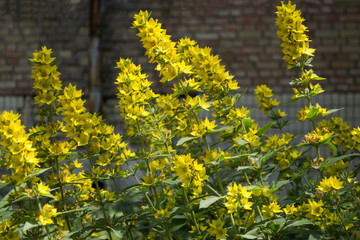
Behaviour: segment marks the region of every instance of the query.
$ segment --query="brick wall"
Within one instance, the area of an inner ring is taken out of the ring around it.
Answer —
[[[166,29],[168,34],[172,35],[174,40],[187,36],[199,42],[200,46],[211,46],[215,54],[219,54],[227,68],[239,81],[241,87],[252,89],[255,85],[265,83],[274,87],[276,92],[288,92],[290,89],[288,85],[289,79],[294,73],[284,73],[285,66],[282,62],[282,55],[279,41],[276,35],[275,17],[276,6],[281,1],[255,0],[190,0],[168,1],[163,0],[141,1],[111,1],[105,2],[105,8],[103,40],[104,61],[106,70],[106,79],[114,79],[116,73],[111,69],[119,56],[133,58],[135,62],[140,63],[146,62],[145,58],[140,56],[143,52],[134,31],[128,29],[132,20],[132,15],[140,9],[151,11],[153,17],[158,18]],[[312,40],[311,47],[317,49],[314,64],[314,68],[318,74],[328,79],[324,84],[327,91],[360,91],[360,1],[322,0],[293,0],[302,11]],[[144,66],[145,70],[150,70],[154,66]]]
[[[49,48],[53,49],[62,79],[66,82],[76,82],[80,87],[85,88],[87,84],[88,66],[88,18],[88,4],[86,0],[64,0],[60,1],[48,0],[0,0],[0,95],[17,95],[32,94],[31,63],[28,59],[32,57],[32,53],[45,45]]]
[[[196,40],[202,46],[211,46],[214,54],[219,54],[227,68],[238,80],[242,90],[248,87],[250,93],[257,84],[268,84],[278,93],[290,92],[289,81],[295,74],[291,72],[284,72],[285,65],[282,61],[280,43],[276,35],[275,17],[276,6],[281,1],[262,0],[146,0],[103,0],[102,33],[101,41],[102,61],[102,91],[105,98],[104,110],[106,114],[112,115],[116,104],[114,83],[118,71],[114,67],[120,56],[132,58],[135,63],[142,64],[144,71],[152,77],[154,65],[148,64],[135,30],[131,29],[132,16],[141,9],[151,11],[153,17],[158,18],[175,41],[186,36]],[[87,93],[88,77],[89,13],[89,0],[0,0],[0,95],[31,94],[30,64],[27,59],[32,56],[32,52],[45,44],[54,50],[63,81],[75,83]],[[321,83],[328,92],[360,92],[360,0],[293,0],[302,11],[312,40],[311,47],[317,49],[314,63],[315,72],[329,80]],[[154,83],[157,92],[168,91],[159,84]]]

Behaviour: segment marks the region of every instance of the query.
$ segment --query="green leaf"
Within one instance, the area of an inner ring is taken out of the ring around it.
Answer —
[[[287,184],[293,181],[291,180],[280,180],[282,181],[278,181],[275,185],[275,186],[273,187],[278,189]]]
[[[37,176],[53,168],[51,167],[47,168],[39,169],[36,170],[31,174],[26,177],[29,178],[30,178],[34,176]]]
[[[259,228],[255,228],[251,230],[245,234],[241,235],[243,237],[246,239],[260,239],[258,238]]]
[[[247,133],[252,125],[252,120],[248,118],[244,118],[243,120],[242,118],[242,124],[246,131]]]
[[[237,140],[237,143],[241,146],[248,144],[249,142],[239,137]]]
[[[288,224],[285,226],[285,229],[296,227],[306,225],[310,225],[313,223],[307,219],[304,218],[299,220],[293,221],[292,221]]]
[[[333,144],[329,141],[327,144],[332,151],[333,149],[334,155],[337,155],[337,149],[334,144]]]
[[[212,204],[219,200],[222,197],[213,196],[209,196],[211,197],[206,197],[206,199],[201,199],[199,208],[201,209],[202,208],[206,208],[210,206]]]
[[[183,226],[188,224],[186,221],[185,222],[178,224],[174,226],[169,229],[169,232],[175,232],[181,229]]]
[[[267,160],[273,156],[273,155],[281,150],[281,148],[280,148],[276,150],[275,151],[271,150],[264,156],[262,157],[261,162],[263,166],[264,162],[265,164]]]
[[[236,171],[240,171],[248,169],[251,169],[255,167],[251,166],[239,166],[236,170]]]
[[[184,144],[184,143],[192,140],[197,138],[199,137],[184,137],[180,139],[179,140],[176,145],[176,146],[180,146]]]
[[[25,232],[33,228],[41,225],[39,222],[35,221],[30,221],[32,222],[27,221],[24,225],[22,229],[24,232]]]
[[[271,122],[269,123],[260,129],[256,134],[257,136],[261,136],[262,135],[272,127],[276,122]]]
[[[330,158],[326,161],[327,165],[328,163],[329,165],[334,163],[340,160],[345,159],[351,157],[359,157],[360,155],[360,154],[356,153],[352,154],[350,154],[337,157],[331,158]]]
[[[115,236],[116,238],[114,239],[123,239],[124,236],[123,235],[121,231],[122,229],[119,227],[116,228],[116,229],[109,227],[107,227],[111,230],[111,234],[113,238]]]
[[[235,127],[233,126],[225,126],[217,129],[215,129],[211,131],[209,131],[209,133],[222,132],[220,131],[231,130]]]
[[[180,179],[174,179],[176,180],[171,179],[167,179],[163,181],[162,182],[169,185],[176,185],[182,182]]]
[[[306,116],[306,120],[313,120],[311,119],[315,118],[319,111],[320,110],[314,107],[312,108],[310,108],[310,109]]]
[[[331,109],[326,111],[326,114],[322,115],[325,116],[331,114],[338,111],[343,110],[343,108],[339,108],[341,109]]]
[[[5,183],[7,182],[3,183],[4,182],[1,183],[0,184],[0,189],[8,185],[10,183]]]
[[[274,223],[280,227],[281,228],[285,225],[286,221],[286,219],[285,219],[281,217],[281,218],[274,219]]]

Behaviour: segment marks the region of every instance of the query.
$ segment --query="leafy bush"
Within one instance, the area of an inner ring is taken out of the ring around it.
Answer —
[[[0,203],[1,216],[0,239],[297,239],[360,239],[359,184],[356,177],[360,170],[358,165],[350,169],[349,162],[358,160],[360,147],[360,128],[351,129],[341,118],[323,119],[336,110],[328,110],[313,101],[313,97],[325,91],[314,81],[321,80],[310,68],[315,49],[311,49],[301,13],[289,2],[278,7],[277,15],[278,35],[282,42],[284,61],[288,63],[288,69],[297,69],[299,75],[291,81],[295,93],[289,103],[306,98],[307,103],[297,116],[299,120],[291,123],[286,120],[286,113],[280,110],[271,90],[263,84],[255,89],[258,106],[269,119],[269,123],[261,127],[251,118],[251,111],[241,104],[242,94],[231,94],[240,88],[238,84],[220,63],[218,56],[212,55],[210,48],[201,48],[188,37],[173,43],[159,23],[150,17],[147,11],[136,14],[132,27],[137,29],[150,63],[154,63],[163,83],[174,82],[171,94],[161,95],[155,94],[147,77],[130,59],[120,59],[116,66],[121,70],[116,80],[121,117],[128,128],[124,137],[114,133],[114,127],[105,124],[100,115],[86,112],[81,90],[70,84],[63,88],[50,50],[45,47],[34,53],[32,76],[34,80],[35,104],[39,105],[40,124],[26,131],[17,114],[4,111],[0,116],[1,164],[8,173],[2,176],[1,187],[9,190]],[[304,121],[311,122],[313,130],[304,136],[296,136],[285,131],[289,124],[299,124]],[[131,180],[126,188],[120,186],[124,180]],[[270,127],[278,134],[266,135]],[[209,112],[206,118],[199,117],[204,110]]]

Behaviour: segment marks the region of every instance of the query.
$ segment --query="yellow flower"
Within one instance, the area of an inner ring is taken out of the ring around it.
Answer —
[[[214,120],[210,122],[207,117],[206,118],[203,122],[203,124],[206,128],[206,129],[211,131],[212,130],[216,127],[215,122],[215,120]]]
[[[148,186],[154,185],[155,184],[157,179],[151,174],[152,175],[147,176],[143,176],[143,183],[141,184]]]
[[[48,204],[45,204],[42,208],[42,209],[38,217],[38,219],[41,223],[43,225],[53,224],[54,223],[52,219],[53,216],[57,215],[57,211],[55,207]]]
[[[324,210],[322,207],[324,206],[324,204],[321,199],[319,202],[317,202],[313,200],[308,200],[309,203],[307,205],[306,203],[308,215],[309,219],[313,221],[319,218],[322,214]]]
[[[42,184],[44,183],[41,181],[37,184],[37,189],[40,194],[50,194],[50,188],[47,186]]]
[[[217,159],[219,155],[217,149],[213,149],[212,151],[206,151],[206,154],[204,160],[205,163],[211,163],[215,161],[217,160],[215,159]]]
[[[58,96],[59,96],[59,92],[62,88],[61,80],[59,78],[60,73],[57,71],[57,67],[51,65],[55,58],[51,58],[51,54],[52,50],[48,49],[44,46],[41,51],[36,51],[33,55],[33,59],[28,59],[34,64],[34,68],[32,71],[32,77],[35,81],[34,82],[34,88],[36,95],[34,98],[35,102],[41,106],[44,104],[48,105],[57,100]]]
[[[271,218],[276,216],[276,213],[278,213],[282,212],[281,208],[278,204],[277,202],[272,202],[268,205],[263,205],[262,208],[261,212],[262,212],[264,217],[267,218]]]
[[[337,190],[343,188],[343,182],[341,181],[336,177],[331,176],[330,178],[326,178],[326,177],[321,181],[317,189],[321,190],[323,192],[327,192],[332,190],[333,189]]]
[[[298,208],[297,208],[293,205],[289,206],[291,205],[288,205],[283,209],[286,215],[291,215],[297,212],[298,212]]]
[[[156,214],[155,212],[154,216],[156,219],[164,218],[168,218],[170,217],[170,213],[166,207],[165,209],[157,210],[156,209]]]
[[[220,218],[216,220],[212,220],[212,221],[209,225],[209,229],[206,230],[210,233],[210,235],[214,236],[215,234],[216,239],[226,239],[226,235],[227,229],[224,229],[223,227],[225,223],[226,222],[222,221]]]

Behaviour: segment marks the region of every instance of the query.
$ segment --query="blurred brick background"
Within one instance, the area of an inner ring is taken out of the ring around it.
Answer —
[[[105,116],[115,123],[118,119],[116,112],[115,86],[113,83],[118,72],[114,67],[120,56],[131,58],[136,64],[142,64],[143,70],[156,80],[153,71],[154,65],[146,64],[147,59],[136,35],[136,31],[130,28],[133,15],[141,9],[151,11],[154,18],[158,18],[174,41],[182,37],[189,37],[203,46],[213,47],[213,53],[221,56],[222,62],[238,81],[242,91],[247,88],[250,93],[257,84],[267,84],[274,89],[275,93],[282,94],[291,93],[291,88],[288,83],[295,73],[290,71],[284,72],[286,66],[282,61],[280,42],[277,38],[275,22],[276,7],[281,1],[264,0],[108,0],[103,0],[101,7],[101,32],[100,45],[102,74],[101,75],[102,109]],[[31,65],[27,58],[33,57],[31,53],[45,45],[53,50],[64,85],[70,82],[76,84],[88,95],[89,75],[89,46],[90,0],[0,0],[0,97],[8,99],[9,105],[18,98],[24,103],[21,99],[32,94],[32,80],[30,79]],[[321,83],[325,90],[335,94],[356,96],[360,94],[360,0],[292,0],[303,13],[304,23],[309,29],[309,35],[312,40],[311,47],[316,49],[316,55],[313,61],[315,72],[328,80]],[[358,112],[359,103],[354,96],[349,104]],[[156,92],[167,92],[156,81],[153,85]]]

